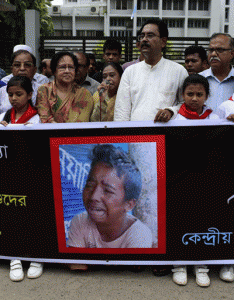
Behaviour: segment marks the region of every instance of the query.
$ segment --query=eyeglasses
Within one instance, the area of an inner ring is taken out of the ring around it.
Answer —
[[[31,62],[16,62],[11,65],[15,68],[20,68],[21,66],[22,64],[24,68],[28,69],[32,67],[33,66],[35,65]]]
[[[208,53],[213,53],[214,51],[218,54],[220,54],[224,52],[225,51],[229,51],[234,49],[228,48],[230,49],[220,48],[209,48],[207,49]]]
[[[154,33],[150,33],[148,34],[142,34],[138,36],[137,40],[140,41],[141,41],[145,38],[148,40],[150,40],[154,38],[155,37],[159,37],[160,39],[160,36],[158,35],[152,34]]]
[[[75,67],[71,65],[60,65],[57,67],[58,71],[62,72],[66,71],[67,68],[68,70],[69,71],[71,72],[75,70]]]

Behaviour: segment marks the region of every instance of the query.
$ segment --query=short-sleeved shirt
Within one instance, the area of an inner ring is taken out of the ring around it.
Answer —
[[[66,245],[73,247],[92,248],[152,248],[152,234],[150,229],[138,219],[131,215],[127,216],[134,221],[132,225],[119,237],[113,241],[109,242],[103,241],[95,223],[88,216],[87,211],[77,215],[72,219],[69,232],[69,238]]]

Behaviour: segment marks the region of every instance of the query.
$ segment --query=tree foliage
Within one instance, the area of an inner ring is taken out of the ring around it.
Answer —
[[[9,11],[11,12],[0,12],[0,19],[6,26],[8,32],[4,35],[13,39],[17,39],[24,43],[25,29],[25,10],[30,9],[34,9],[39,11],[40,15],[40,32],[41,36],[47,36],[53,34],[53,23],[51,18],[48,13],[48,6],[52,6],[50,0],[9,0],[5,1],[16,6],[16,12]]]

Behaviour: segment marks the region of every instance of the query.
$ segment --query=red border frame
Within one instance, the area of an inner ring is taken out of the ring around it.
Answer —
[[[56,221],[59,252],[64,253],[81,253],[94,254],[98,253],[103,254],[166,254],[166,166],[165,143],[165,135],[159,135],[135,136],[129,135],[127,136],[106,136],[82,137],[50,138],[50,146],[51,158],[52,174],[54,197]],[[157,164],[158,208],[158,248],[84,248],[66,247],[66,246],[63,211],[63,207],[60,172],[59,155],[59,145],[70,144],[91,144],[114,143],[143,143],[145,142],[156,142]]]

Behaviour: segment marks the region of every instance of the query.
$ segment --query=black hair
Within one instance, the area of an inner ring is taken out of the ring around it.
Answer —
[[[13,86],[18,86],[23,88],[26,92],[28,94],[32,92],[33,92],[31,80],[28,77],[24,76],[14,76],[8,81],[6,89],[7,93],[9,89],[9,88]]]
[[[36,66],[36,59],[34,55],[26,50],[19,50],[15,52],[14,52],[11,57],[11,63],[12,65],[14,61],[17,56],[23,53],[26,54],[28,54],[32,57],[33,65]]]
[[[187,86],[188,86],[192,84],[199,84],[203,85],[207,96],[209,96],[209,83],[207,79],[207,78],[199,74],[191,74],[191,75],[187,77],[184,81],[182,88],[182,92],[184,93]]]
[[[91,53],[87,53],[87,54],[89,58],[90,59],[94,59],[95,63],[96,61],[96,59],[95,54]]]
[[[207,54],[205,48],[204,48],[201,46],[192,45],[188,47],[185,50],[185,58],[189,55],[198,53],[199,57],[201,58],[202,62],[205,61],[207,61]]]
[[[50,66],[51,68],[52,73],[54,74],[56,71],[57,66],[60,59],[64,56],[70,56],[72,59],[74,63],[75,68],[75,72],[77,72],[78,66],[78,61],[75,55],[72,53],[68,51],[62,51],[58,52],[52,57]]]
[[[24,76],[14,76],[8,81],[6,89],[7,93],[8,93],[9,88],[14,86],[18,86],[24,89],[26,92],[28,94],[32,92],[33,92],[32,84],[30,79],[28,77]],[[11,109],[9,109],[6,113],[3,119],[4,122],[5,120],[8,124],[10,121]],[[31,99],[29,99],[29,103],[33,108],[33,104]]]
[[[96,164],[100,162],[104,163],[110,167],[115,169],[118,177],[120,178],[124,175],[124,182],[123,180],[125,195],[125,200],[128,201],[132,199],[137,200],[140,195],[142,187],[142,183],[141,174],[139,170],[136,166],[134,161],[130,158],[128,154],[120,148],[115,147],[111,144],[101,144],[94,147],[90,158],[92,162],[91,163],[91,167],[88,178]]]
[[[103,53],[105,53],[107,49],[108,50],[118,50],[119,54],[121,54],[122,50],[122,46],[120,42],[113,38],[108,38],[104,44],[103,47]]]
[[[160,34],[160,38],[164,37],[168,38],[169,35],[167,25],[166,23],[161,20],[163,19],[157,18],[151,18],[147,20],[142,26],[139,32],[139,34],[141,34],[144,27],[145,26],[149,24],[154,24],[158,26],[159,34]]]
[[[106,62],[105,64],[104,62],[103,68],[103,72],[104,70],[107,66],[111,66],[119,73],[120,79],[123,73],[123,70],[120,64],[119,63],[111,62]]]

